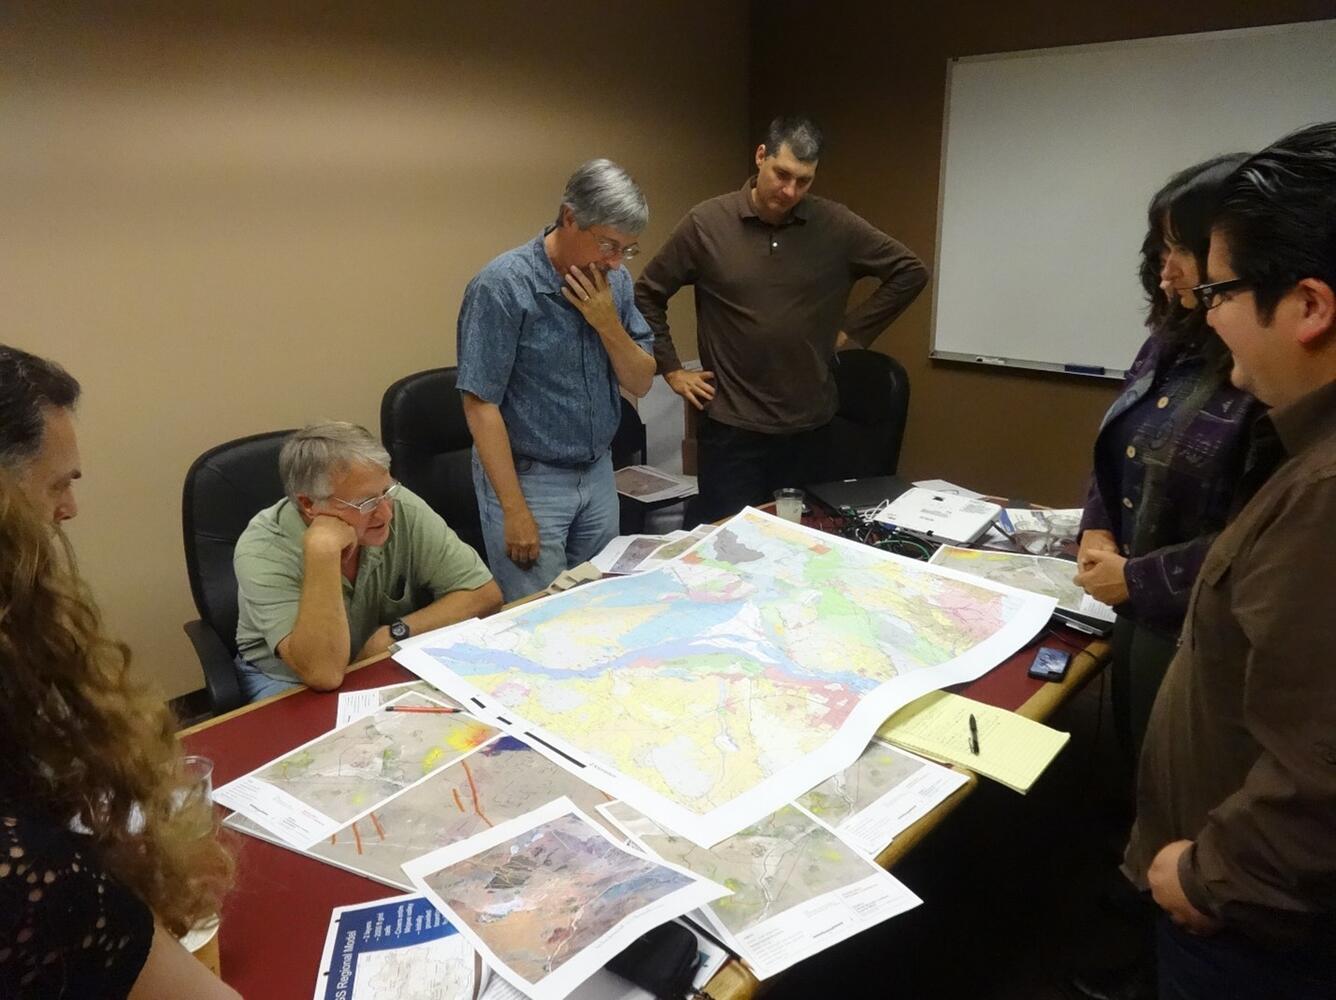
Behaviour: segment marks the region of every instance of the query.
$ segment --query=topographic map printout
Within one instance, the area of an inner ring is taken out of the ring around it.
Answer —
[[[501,736],[410,788],[303,853],[395,887],[411,889],[412,885],[401,868],[404,863],[531,811],[563,795],[592,816],[597,805],[608,801],[608,796],[570,774],[513,737]],[[231,828],[262,839],[275,840],[264,829],[236,813],[225,822]]]
[[[1073,580],[1077,564],[1065,559],[1008,552],[984,551],[942,545],[930,560],[930,564],[950,568],[999,583],[1052,597],[1062,609],[1112,623],[1115,617],[1113,609],[1088,595]]]
[[[644,849],[670,863],[680,865],[727,888],[734,893],[710,903],[704,910],[723,938],[751,967],[762,980],[871,926],[920,904],[918,897],[800,807],[785,806],[764,820],[707,850],[665,830],[624,803],[615,802],[598,808]]]
[[[395,794],[416,783],[497,735],[497,730],[420,693],[409,692],[357,720],[321,736],[215,791],[214,800],[243,814],[292,845],[304,849],[333,834],[350,821],[369,813]]]
[[[410,862],[404,868],[417,889],[426,894],[479,951],[495,971],[535,1000],[556,1000],[570,992],[644,932],[727,892],[687,871],[624,849],[564,797],[475,837]]]
[[[1023,646],[1047,623],[1054,600],[902,558],[747,509],[664,567],[637,576],[601,581],[488,618],[410,640],[394,657],[420,676],[524,738],[560,765],[704,847],[715,843],[762,819],[856,759],[888,715],[923,693],[980,676]]]
[[[854,764],[823,782],[796,800],[798,804],[835,829],[839,836],[865,854],[875,857],[901,832],[968,781],[964,774],[893,747],[879,740],[873,740]]]

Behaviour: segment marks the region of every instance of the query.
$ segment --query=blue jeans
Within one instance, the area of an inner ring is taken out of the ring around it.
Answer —
[[[1336,957],[1315,946],[1305,951],[1287,953],[1269,950],[1238,934],[1225,930],[1207,938],[1191,935],[1176,927],[1166,916],[1160,916],[1157,932],[1159,1000],[1274,1000],[1282,997],[1288,1000],[1329,1000],[1336,995]]]
[[[304,686],[297,682],[290,682],[271,677],[237,654],[234,661],[241,691],[248,703],[257,701]]]
[[[587,561],[618,534],[619,508],[610,453],[586,467],[561,467],[517,456],[514,463],[525,500],[537,524],[540,538],[539,559],[528,569],[519,568],[507,555],[504,537],[504,521],[500,505],[475,449],[472,458],[472,471],[489,566],[507,602],[541,591],[566,569]]]

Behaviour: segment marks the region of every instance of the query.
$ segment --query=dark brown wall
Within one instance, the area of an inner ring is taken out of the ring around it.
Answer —
[[[934,256],[947,57],[1336,17],[1336,2],[1202,0],[1077,3],[858,0],[820,5],[790,0],[770,0],[752,5],[752,71],[751,120],[757,137],[770,115],[790,109],[812,113],[827,131],[828,145],[817,182],[818,193],[838,199],[912,247],[928,263]],[[902,360],[911,377],[912,402],[900,471],[915,478],[940,476],[984,490],[1060,505],[1077,504],[1082,494],[1092,436],[1116,391],[1111,384],[1067,376],[1002,372],[930,360],[930,289],[875,345]]]

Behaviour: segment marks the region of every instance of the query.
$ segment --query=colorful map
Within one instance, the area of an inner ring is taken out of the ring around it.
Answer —
[[[671,893],[694,885],[692,877],[622,850],[577,816],[568,813],[424,877],[425,884],[449,907],[457,926],[465,926],[481,939],[497,960],[529,983],[540,982],[631,915]]]
[[[466,715],[391,711],[384,708],[306,745],[254,773],[253,777],[283,791],[334,820],[349,820],[497,735],[496,730]],[[411,692],[395,702],[395,707],[420,708],[440,707],[437,702]]]
[[[699,844],[710,845],[761,819],[858,757],[883,719],[919,694],[978,676],[1024,645],[1048,619],[1053,601],[931,567],[747,509],[671,564],[638,576],[602,581],[460,628],[423,637],[395,656],[401,663],[461,701],[474,697],[562,766],[582,765],[580,776]]]

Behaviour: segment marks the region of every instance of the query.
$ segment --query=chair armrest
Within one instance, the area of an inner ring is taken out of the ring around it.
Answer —
[[[233,657],[214,629],[202,620],[193,620],[184,624],[183,629],[190,640],[200,661],[211,706],[215,716],[239,707],[245,703],[239,684]]]

